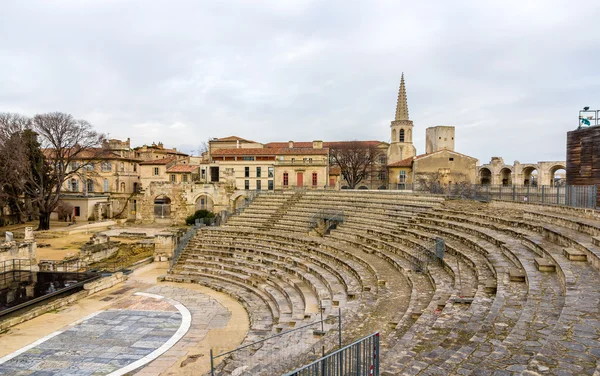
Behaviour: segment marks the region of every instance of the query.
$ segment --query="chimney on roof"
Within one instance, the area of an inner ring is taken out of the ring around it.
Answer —
[[[323,141],[319,140],[314,140],[313,143],[313,149],[322,149],[323,147]]]
[[[288,147],[291,149],[294,147],[294,142],[290,140],[289,143]]]

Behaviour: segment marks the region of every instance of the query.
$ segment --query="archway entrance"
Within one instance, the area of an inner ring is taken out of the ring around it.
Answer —
[[[480,184],[483,185],[487,185],[491,184],[492,176],[491,171],[487,168],[481,168],[480,171],[479,176],[480,174]]]
[[[237,210],[242,208],[246,206],[246,196],[240,195],[234,200],[233,205],[234,209]]]
[[[195,206],[195,210],[207,210],[212,212],[213,211],[213,207],[214,205],[213,200],[210,196],[206,195],[201,195],[196,201]]]
[[[169,197],[162,195],[163,196],[158,196],[154,201],[154,213],[155,217],[160,218],[169,218],[171,213],[171,201]]]
[[[511,174],[512,176],[512,171],[508,168],[503,168],[500,172],[501,183],[503,186],[507,186],[512,185],[512,179]]]
[[[566,185],[566,170],[564,166],[558,165],[550,169],[550,185],[554,187],[562,187]]]
[[[523,185],[536,186],[538,185],[538,170],[534,167],[527,167],[523,169]]]

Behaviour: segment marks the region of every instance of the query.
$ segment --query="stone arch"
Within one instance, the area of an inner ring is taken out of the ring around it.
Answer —
[[[484,167],[479,170],[479,181],[481,185],[490,185],[492,182],[492,173],[490,169],[486,167]]]
[[[241,208],[245,207],[247,204],[247,196],[245,192],[243,191],[239,191],[235,193],[230,197],[230,206],[234,211]]]
[[[214,208],[214,200],[212,196],[208,194],[204,193],[201,194],[195,198],[195,210],[207,210],[213,212]]]
[[[368,187],[364,185],[362,185],[357,188],[360,190],[368,190]]]
[[[556,164],[549,168],[548,173],[549,171],[548,177],[549,175],[549,185],[552,186],[564,186],[566,183],[566,168],[564,165],[560,164]],[[561,170],[565,172],[563,173],[559,173]]]
[[[528,166],[522,168],[523,174],[523,185],[537,186],[539,182],[538,181],[538,173],[539,175],[538,167],[535,165],[528,165]]]
[[[505,166],[501,169],[499,173],[500,181],[503,186],[508,186],[512,185],[512,172],[511,168]]]
[[[399,142],[405,142],[405,131],[404,129],[400,129],[399,134]]]
[[[394,129],[392,129],[392,137],[391,142],[395,142],[396,140],[396,130]]]
[[[168,196],[164,195],[160,195],[154,198],[154,214],[156,218],[170,218],[171,214],[171,200]]]

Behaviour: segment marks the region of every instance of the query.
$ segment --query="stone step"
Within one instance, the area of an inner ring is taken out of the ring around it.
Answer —
[[[497,285],[496,281],[489,279],[491,280],[487,280],[485,284],[484,291],[489,294],[496,294],[497,292]]]
[[[525,273],[519,269],[515,268],[510,268],[509,271],[509,278],[511,282],[525,282]]]
[[[587,255],[583,252],[574,248],[563,248],[563,254],[568,260],[573,261],[581,261],[586,262],[587,260]]]
[[[539,272],[554,272],[556,271],[556,267],[550,260],[546,258],[536,257],[534,260],[535,265]]]
[[[600,247],[600,236],[596,236],[598,237],[592,237],[592,241],[593,245]]]

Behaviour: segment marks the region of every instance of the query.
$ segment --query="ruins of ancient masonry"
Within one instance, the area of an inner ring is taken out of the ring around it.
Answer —
[[[600,319],[600,224],[596,212],[571,208],[500,202],[446,201],[440,197],[384,192],[309,191],[260,194],[249,207],[222,227],[201,230],[189,244],[167,278],[176,281],[193,281],[229,294],[243,303],[252,321],[245,344],[289,328],[319,320],[318,306],[322,306],[326,315],[333,314],[341,307],[344,319],[343,335],[345,343],[378,330],[382,333],[381,371],[383,375],[409,375],[490,374],[496,371],[506,374],[599,374],[600,343],[597,324]],[[221,367],[228,374],[244,365],[243,375],[273,375],[307,361],[311,342],[308,338],[279,338],[244,356],[225,360]],[[323,209],[343,211],[344,221],[324,237],[308,235],[314,215]],[[420,273],[416,267],[431,250],[437,236],[446,240],[446,250],[442,263],[429,262]],[[267,364],[269,359],[279,359],[275,363]]]

